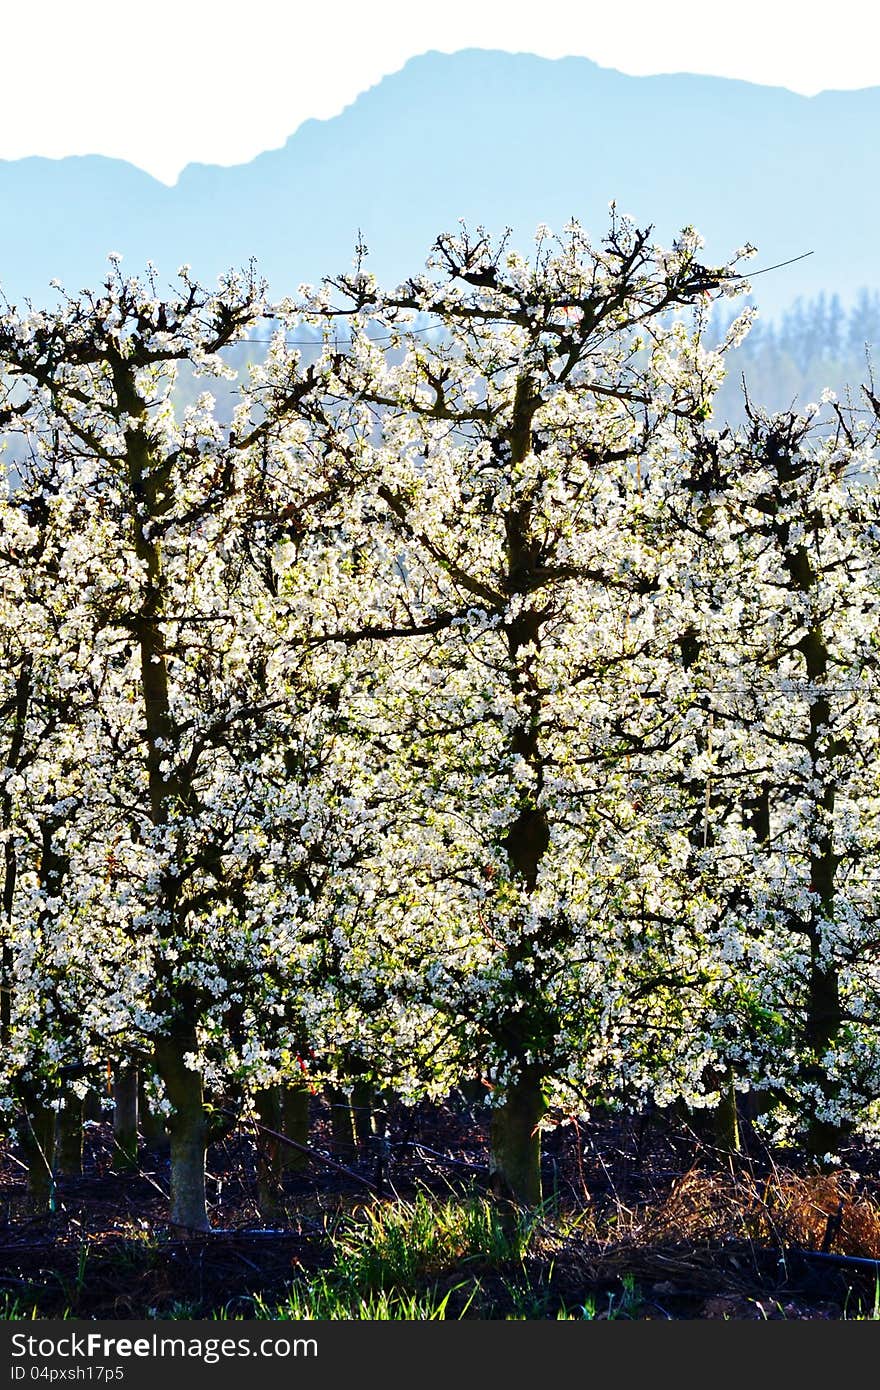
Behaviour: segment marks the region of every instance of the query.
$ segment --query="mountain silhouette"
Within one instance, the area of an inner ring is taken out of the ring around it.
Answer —
[[[580,58],[548,60],[531,55],[466,49],[454,54],[425,53],[382,81],[329,121],[307,120],[283,145],[239,166],[189,165],[170,189],[130,164],[98,156],[0,161],[0,286],[12,301],[50,302],[49,280],[56,276],[71,292],[101,280],[109,251],[122,253],[125,269],[138,274],[151,259],[167,279],[183,261],[205,282],[254,256],[276,296],[350,266],[359,231],[370,249],[369,264],[382,282],[394,283],[418,270],[439,231],[454,228],[459,217],[497,232],[511,225],[514,244],[527,249],[539,221],[559,230],[574,215],[598,238],[605,230],[610,198],[667,242],[687,222],[706,238],[705,260],[717,263],[747,239],[760,248],[755,268],[812,251],[813,256],[755,281],[755,298],[769,314],[822,289],[850,298],[860,285],[878,285],[876,240],[880,195],[868,156],[880,124],[880,88],[805,96],[739,81],[694,75],[630,77]]]

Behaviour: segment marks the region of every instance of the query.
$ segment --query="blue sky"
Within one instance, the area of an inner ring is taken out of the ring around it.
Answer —
[[[813,19],[801,0],[740,0],[736,7],[693,0],[630,0],[624,5],[588,0],[557,0],[551,5],[515,0],[444,0],[443,5],[335,0],[312,6],[293,0],[153,0],[149,7],[110,0],[44,0],[4,12],[4,121],[0,130],[0,158],[98,153],[127,159],[170,184],[188,161],[235,164],[281,144],[307,117],[332,117],[361,92],[420,52],[478,47],[534,52],[546,57],[580,55],[631,74],[691,71],[784,86],[810,96],[823,89],[880,85],[880,18],[867,0],[835,0],[832,20]]]

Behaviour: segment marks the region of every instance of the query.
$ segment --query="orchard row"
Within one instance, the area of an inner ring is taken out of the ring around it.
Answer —
[[[2,936],[2,1088],[8,1124],[18,1126],[37,1193],[79,1120],[82,1097],[114,1070],[120,1116],[137,1074],[153,1120],[170,1128],[173,1221],[206,1230],[204,1160],[215,1116],[253,1106],[271,1129],[306,1086],[391,1087],[407,1102],[479,1081],[490,1103],[494,1186],[526,1204],[540,1200],[540,1129],[549,1107],[583,1114],[597,1101],[715,1106],[734,1117],[743,1092],[771,1136],[796,1140],[826,1164],[854,1128],[870,1137],[880,1120],[878,845],[880,834],[880,523],[874,394],[770,418],[750,403],[748,427],[733,433],[711,419],[726,352],[749,329],[746,309],[716,351],[701,341],[714,299],[747,289],[739,263],[708,267],[690,227],[667,249],[614,210],[598,245],[575,223],[522,256],[481,232],[439,236],[425,272],[385,291],[364,266],[275,304],[252,269],[204,289],[184,266],[170,288],[112,267],[100,288],[0,315],[0,422],[9,442],[0,516]],[[263,347],[245,377],[227,365],[252,342]],[[181,373],[212,388],[180,407]]]

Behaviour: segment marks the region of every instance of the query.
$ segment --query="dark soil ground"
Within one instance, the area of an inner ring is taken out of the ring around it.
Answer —
[[[591,1316],[666,1319],[722,1318],[835,1319],[876,1316],[880,1244],[880,1187],[876,1156],[861,1151],[845,1154],[847,1168],[834,1175],[813,1175],[789,1153],[785,1164],[751,1140],[750,1151],[733,1162],[680,1120],[657,1116],[595,1118],[588,1126],[562,1125],[545,1136],[546,1207],[517,1273],[532,1292],[525,1313],[503,1269],[484,1269],[465,1317],[556,1317],[559,1309],[589,1308]],[[112,1133],[107,1123],[88,1125],[83,1177],[58,1179],[54,1212],[39,1217],[28,1214],[24,1174],[14,1143],[0,1147],[0,1294],[10,1316],[105,1318],[253,1316],[255,1294],[269,1305],[281,1303],[292,1284],[327,1268],[333,1257],[327,1221],[367,1205],[412,1201],[420,1192],[446,1201],[486,1193],[486,1111],[459,1103],[389,1111],[386,1143],[347,1161],[348,1175],[312,1159],[303,1174],[286,1174],[280,1215],[268,1227],[257,1208],[253,1137],[238,1129],[210,1148],[209,1189],[213,1233],[205,1238],[184,1238],[167,1223],[168,1159],[142,1148],[138,1173],[112,1172]],[[320,1153],[330,1153],[327,1103],[313,1099],[311,1142]],[[457,1316],[464,1302],[460,1270],[450,1269],[438,1283],[452,1290],[446,1316]],[[377,1196],[359,1178],[380,1186]]]

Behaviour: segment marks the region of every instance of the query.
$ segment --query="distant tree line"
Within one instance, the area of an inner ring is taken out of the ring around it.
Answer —
[[[742,381],[755,404],[770,410],[783,410],[793,406],[799,408],[819,399],[823,390],[832,390],[844,400],[848,383],[864,380],[871,370],[872,348],[880,344],[880,291],[862,288],[849,308],[845,308],[839,295],[823,293],[811,299],[798,298],[778,320],[762,318],[759,314],[746,338],[727,361],[727,376],[715,398],[714,417],[739,424],[745,421]],[[709,337],[710,342],[722,342],[734,315],[726,305],[716,306]]]

